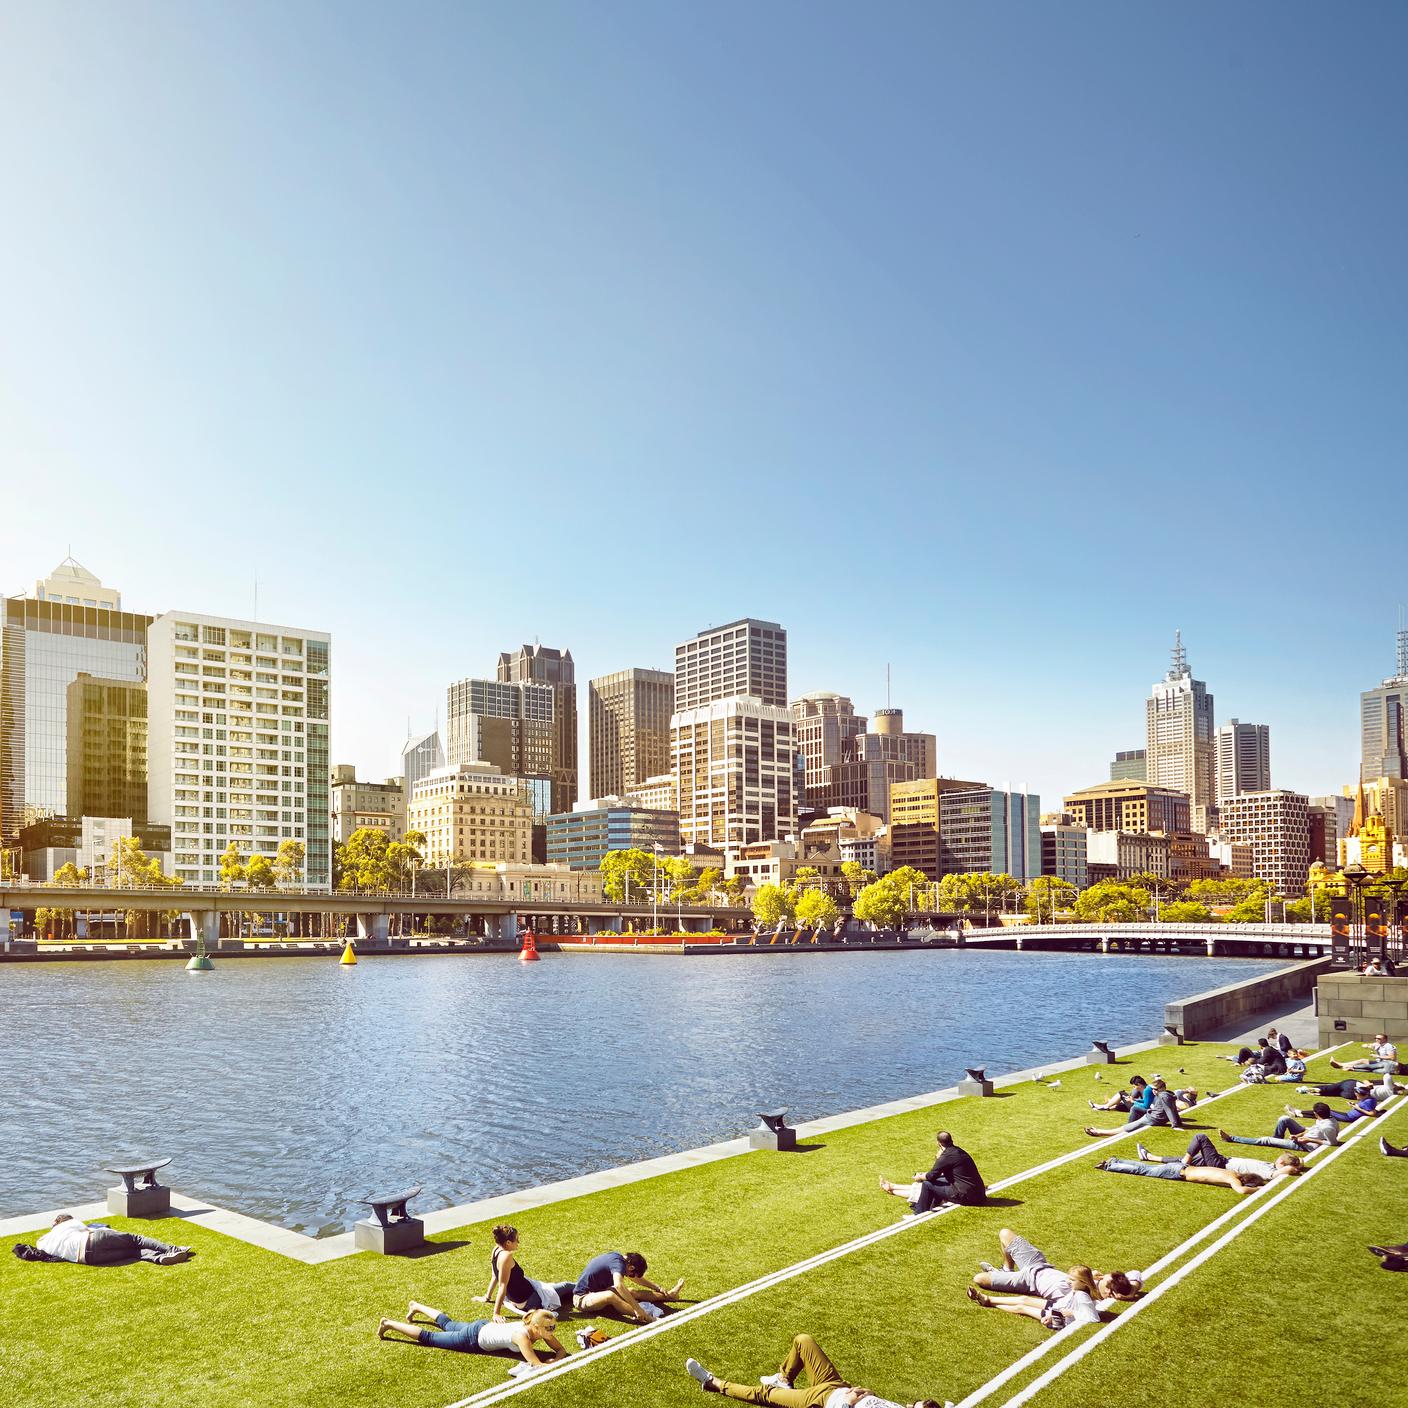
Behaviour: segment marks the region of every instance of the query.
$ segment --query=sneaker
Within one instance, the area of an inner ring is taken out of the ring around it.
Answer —
[[[164,1266],[182,1263],[190,1259],[191,1253],[187,1248],[175,1248],[159,1255],[154,1258],[155,1264]]]
[[[1107,1171],[1109,1161],[1106,1159],[1102,1159],[1093,1166],[1100,1171]]]
[[[1142,1143],[1137,1142],[1136,1147],[1138,1159],[1145,1162],[1152,1162],[1152,1155]]]
[[[1297,1086],[1295,1092],[1303,1095],[1315,1093],[1309,1086]]]
[[[1235,1142],[1225,1129],[1218,1129],[1218,1137],[1223,1142]]]
[[[788,1390],[792,1389],[793,1385],[781,1372],[775,1374],[761,1376],[759,1381],[762,1386]]]
[[[715,1384],[714,1377],[703,1365],[693,1358],[687,1358],[685,1365],[686,1372],[697,1381],[705,1392],[720,1392]]]
[[[1285,1114],[1294,1117],[1298,1117],[1300,1113],[1299,1109],[1287,1103],[1283,1108]]]
[[[994,1272],[996,1268],[990,1263],[984,1260],[980,1260],[978,1263],[980,1270],[986,1273],[990,1273]]]

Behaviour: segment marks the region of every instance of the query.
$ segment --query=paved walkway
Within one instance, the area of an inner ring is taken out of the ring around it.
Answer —
[[[1315,1050],[1318,1039],[1318,1028],[1313,1006],[1298,997],[1277,1007],[1268,1009],[1258,1015],[1255,1025],[1247,1027],[1245,1018],[1199,1037],[1199,1041],[1236,1043],[1255,1046],[1256,1040],[1272,1026],[1287,1034],[1298,1049]]]

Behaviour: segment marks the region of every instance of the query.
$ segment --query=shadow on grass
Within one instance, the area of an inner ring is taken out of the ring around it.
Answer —
[[[806,1144],[797,1144],[792,1152],[801,1153],[809,1153],[824,1149],[827,1146],[823,1143],[810,1143]]]
[[[471,1244],[468,1240],[450,1240],[442,1241],[426,1242],[417,1247],[409,1249],[403,1252],[393,1254],[405,1259],[420,1259],[442,1253],[460,1249]]]
[[[1024,1200],[1007,1197],[995,1196],[988,1196],[981,1206],[988,1207],[1017,1207],[1024,1205]]]

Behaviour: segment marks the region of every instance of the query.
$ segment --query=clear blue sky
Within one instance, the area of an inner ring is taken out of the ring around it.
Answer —
[[[574,650],[580,679],[632,664],[669,665],[677,639],[746,613],[790,628],[792,693],[828,687],[883,705],[886,661],[911,724],[937,731],[942,769],[1057,794],[1100,778],[1114,749],[1142,745],[1144,700],[1179,626],[1220,716],[1271,724],[1274,782],[1317,793],[1355,776],[1358,692],[1390,671],[1405,568],[1408,294],[1404,274],[1407,9],[1397,4],[1077,5],[91,4],[0,2],[0,590],[20,591],[71,548],[136,608],[249,613],[257,574],[262,616],[335,632],[335,755],[375,775],[393,770],[408,718],[426,728],[450,678],[489,671],[498,650],[535,638]]]

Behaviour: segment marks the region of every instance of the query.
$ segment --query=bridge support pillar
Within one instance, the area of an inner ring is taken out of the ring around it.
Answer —
[[[1023,938],[1019,936],[1015,939],[1016,950],[1020,952],[1023,950]]]
[[[1206,956],[1211,957],[1216,956],[1216,940],[1210,937],[1206,941]]]
[[[491,927],[490,937],[500,942],[511,943],[516,939],[517,930],[514,916],[511,912],[492,919],[488,921]]]
[[[1099,941],[1099,951],[1102,953],[1109,953],[1109,941],[1108,936],[1102,936]]]
[[[193,912],[190,916],[191,939],[192,943],[203,938],[206,948],[211,949],[218,948],[220,940],[220,915],[218,911]]]
[[[387,944],[389,936],[389,916],[384,914],[358,914],[357,919],[357,938],[381,945]]]

